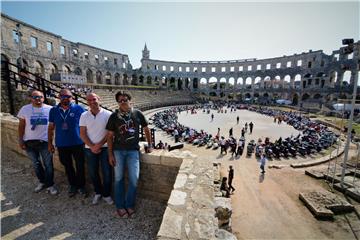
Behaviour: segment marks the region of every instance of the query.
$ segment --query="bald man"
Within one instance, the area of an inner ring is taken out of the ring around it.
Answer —
[[[58,193],[53,180],[54,175],[53,164],[53,157],[52,153],[48,151],[48,134],[47,130],[48,126],[49,114],[51,106],[44,104],[44,96],[42,92],[35,90],[33,90],[30,95],[30,99],[31,103],[26,105],[21,108],[18,114],[19,122],[18,132],[19,142],[19,146],[27,152],[27,154],[32,161],[35,172],[38,179],[39,183],[34,190],[35,192],[39,192],[46,188],[50,194],[55,195]]]
[[[106,125],[112,112],[109,111],[100,107],[100,97],[94,93],[88,93],[86,98],[89,108],[89,110],[83,113],[80,118],[80,136],[85,144],[85,154],[89,173],[94,189],[95,194],[92,201],[93,206],[97,204],[101,198],[108,204],[113,204],[113,201],[110,195],[111,191],[112,174],[111,167],[108,161],[108,152],[106,140],[106,133],[107,135]],[[99,173],[99,165],[101,166],[102,176],[102,182]]]
[[[82,107],[72,102],[73,95],[69,89],[62,89],[59,94],[60,102],[57,106],[53,107],[50,111],[49,117],[48,138],[48,148],[50,152],[54,152],[55,150],[53,143],[54,132],[55,130],[55,144],[58,149],[60,162],[64,165],[69,184],[69,188],[68,191],[69,197],[73,197],[78,191],[82,196],[86,197],[87,195],[85,188],[85,169],[84,144],[80,137],[80,130],[79,123],[80,117],[84,110]],[[76,168],[74,169],[73,160],[75,163]]]

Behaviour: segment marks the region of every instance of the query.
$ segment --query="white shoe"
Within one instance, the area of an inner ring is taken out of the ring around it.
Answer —
[[[41,191],[45,188],[45,184],[41,183],[39,183],[34,190],[35,193],[37,193]]]
[[[47,188],[47,192],[48,192],[52,195],[57,195],[58,193],[58,192],[57,188],[53,185],[53,186]]]
[[[107,204],[112,205],[114,203],[111,197],[111,196],[107,197],[104,197],[103,199]]]
[[[98,203],[102,196],[100,195],[102,194],[96,194],[93,199],[92,201],[92,205],[94,205],[98,204]]]

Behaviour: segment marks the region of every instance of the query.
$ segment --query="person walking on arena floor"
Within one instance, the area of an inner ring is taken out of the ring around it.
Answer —
[[[267,160],[264,154],[261,154],[260,163],[260,169],[263,171],[260,173],[264,174],[265,173],[265,169],[266,161]]]
[[[232,165],[229,166],[228,181],[229,190],[232,194],[235,190],[236,189],[232,186],[232,182],[234,177],[234,170],[232,166]]]
[[[237,116],[236,121],[237,119],[237,124],[239,124],[239,116]]]
[[[34,170],[39,182],[33,192],[39,192],[46,188],[49,193],[53,195],[57,195],[58,191],[54,184],[53,154],[48,151],[48,131],[47,131],[49,119],[49,112],[52,107],[44,103],[44,96],[42,92],[35,90],[33,90],[30,95],[31,103],[23,106],[20,110],[17,116],[19,119],[18,133],[19,141],[19,145],[21,149],[25,150],[33,165]]]
[[[80,136],[85,144],[85,155],[87,162],[88,170],[94,189],[95,195],[92,201],[93,205],[97,204],[102,197],[105,202],[109,204],[113,204],[113,201],[111,197],[112,170],[108,160],[108,152],[106,140],[106,136],[107,132],[105,128],[109,118],[112,113],[109,111],[100,107],[100,99],[98,95],[94,93],[88,93],[86,98],[89,108],[89,110],[81,114],[79,123],[80,127]],[[102,176],[102,183],[99,174],[99,166],[101,166]]]
[[[115,98],[119,105],[119,108],[110,117],[106,127],[108,131],[107,135],[107,139],[109,158],[109,163],[114,167],[115,177],[114,184],[115,202],[117,213],[120,217],[131,217],[135,212],[135,205],[137,185],[140,170],[139,151],[139,131],[140,125],[142,126],[148,143],[147,152],[149,154],[152,150],[152,142],[147,120],[141,111],[131,108],[131,94],[120,91],[116,93]],[[127,192],[125,192],[125,181],[124,176],[126,167],[127,168],[128,178],[128,185]]]
[[[249,126],[250,134],[252,134],[254,124],[251,122],[250,121]]]
[[[56,152],[53,143],[54,133],[55,131],[55,144],[58,149],[60,162],[64,165],[69,185],[68,193],[69,197],[74,197],[78,191],[83,197],[87,197],[87,193],[85,187],[85,167],[84,144],[80,137],[80,130],[79,123],[80,117],[84,110],[82,107],[72,102],[73,95],[69,89],[61,89],[59,94],[60,100],[59,104],[51,109],[49,115],[48,140],[48,148],[51,153]],[[75,161],[76,168],[74,170],[73,161]]]

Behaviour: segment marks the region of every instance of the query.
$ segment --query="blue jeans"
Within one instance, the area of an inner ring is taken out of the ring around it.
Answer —
[[[101,148],[101,152],[97,154],[92,153],[90,149],[86,148],[85,149],[85,154],[87,161],[88,167],[88,171],[94,187],[94,190],[96,194],[100,194],[104,197],[109,197],[111,193],[112,177],[112,171],[108,161],[108,155],[107,148]],[[99,173],[99,165],[101,165],[102,176],[103,184],[102,184]]]
[[[115,175],[115,204],[117,209],[130,208],[134,208],[136,196],[137,184],[139,177],[140,168],[139,157],[139,150],[114,150],[114,155],[116,162],[114,169]],[[128,184],[127,193],[125,193],[125,182],[124,178],[125,168],[127,168],[128,178]]]
[[[26,147],[26,151],[33,164],[33,167],[35,171],[35,173],[39,181],[39,182],[45,184],[47,188],[48,187],[53,186],[54,182],[53,181],[54,176],[53,161],[53,155],[48,150],[48,143],[44,141],[40,142],[40,140],[36,145],[32,144],[31,145],[26,143],[25,142]],[[40,157],[41,155],[41,159],[40,161]]]

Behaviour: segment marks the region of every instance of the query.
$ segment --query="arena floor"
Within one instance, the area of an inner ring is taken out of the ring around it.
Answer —
[[[208,158],[210,162],[221,162],[223,175],[227,175],[228,166],[232,165],[235,170],[233,186],[237,189],[231,197],[233,209],[232,222],[232,230],[238,239],[360,239],[360,227],[359,220],[355,214],[338,215],[333,222],[321,221],[316,220],[304,205],[298,198],[300,192],[311,190],[329,190],[328,186],[324,182],[310,178],[304,174],[305,169],[294,169],[289,166],[291,162],[308,161],[317,156],[305,158],[301,157],[268,161],[267,166],[274,164],[282,165],[282,169],[266,168],[266,174],[261,174],[258,161],[253,153],[252,157],[246,157],[245,153],[239,158],[234,158],[229,154],[220,156],[220,150],[213,150],[195,146],[190,144],[185,144],[183,150],[188,150],[200,157]],[[218,113],[213,111],[215,120],[211,122],[210,114],[200,112],[193,114],[183,112],[178,115],[180,123],[198,130],[202,129],[215,135],[219,126],[222,134],[226,139],[229,135],[229,130],[232,126],[234,130],[234,136],[238,139],[241,129],[245,123],[252,121],[254,125],[253,134],[246,133],[246,142],[252,139],[257,140],[260,136],[263,140],[268,135],[272,141],[278,138],[298,134],[297,130],[284,123],[280,124],[274,123],[272,118],[245,110],[237,110],[236,112]],[[160,140],[169,144],[174,144],[173,138],[159,129],[156,133],[156,143]],[[236,125],[236,116],[240,116],[240,122]],[[327,168],[324,164],[312,168]],[[360,207],[358,203],[356,207],[359,213]]]

